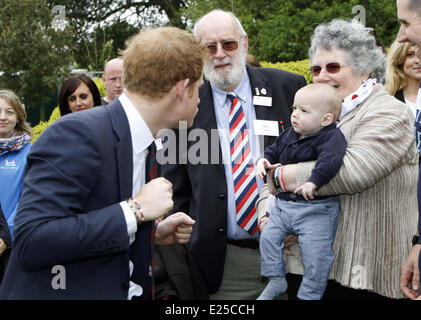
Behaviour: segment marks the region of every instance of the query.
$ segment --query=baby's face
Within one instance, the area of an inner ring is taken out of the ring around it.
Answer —
[[[301,136],[313,134],[319,131],[324,127],[322,124],[326,114],[328,113],[327,109],[317,95],[311,94],[305,91],[299,91],[296,95],[294,100],[293,111],[291,118],[291,123],[295,131]]]

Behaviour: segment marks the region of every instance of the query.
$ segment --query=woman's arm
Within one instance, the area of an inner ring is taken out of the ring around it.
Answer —
[[[413,129],[413,118],[403,105],[394,103],[390,105],[386,105],[381,109],[370,110],[361,115],[357,115],[350,123],[344,123],[343,130],[348,141],[348,145],[342,166],[337,175],[328,183],[317,191],[318,195],[352,194],[361,192],[383,179],[403,163],[410,161],[415,163],[417,157]],[[284,170],[284,179],[288,191],[294,191],[296,186],[300,186],[308,180],[315,165],[315,161],[310,161],[287,166]]]

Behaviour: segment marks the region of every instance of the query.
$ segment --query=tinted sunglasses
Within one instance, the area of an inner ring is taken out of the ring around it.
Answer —
[[[227,40],[229,41],[225,41],[221,42],[222,49],[225,51],[232,51],[237,49],[238,47],[238,42],[234,40]],[[208,49],[210,55],[212,55],[216,54],[217,50],[217,43],[212,43],[206,45]]]
[[[328,73],[336,73],[340,71],[341,67],[345,67],[343,66],[342,66],[338,63],[328,63],[325,67],[317,66],[312,66],[310,67],[310,71],[313,75],[314,76],[318,76],[323,68],[325,68]]]

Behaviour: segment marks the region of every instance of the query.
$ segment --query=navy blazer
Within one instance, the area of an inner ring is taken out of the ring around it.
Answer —
[[[21,199],[15,221],[15,232],[14,245],[6,274],[0,290],[0,299],[127,299],[129,284],[129,249],[136,269],[131,279],[144,288],[144,298],[149,298],[150,286],[149,265],[151,257],[151,223],[143,224],[136,234],[136,239],[130,248],[125,218],[119,202],[132,196],[133,161],[131,135],[127,118],[120,101],[116,99],[106,107],[98,107],[79,113],[69,114],[58,120],[45,131],[34,144],[29,154]],[[65,289],[54,289],[52,285],[53,278],[60,274],[52,272],[55,265],[63,265],[65,272]]]
[[[212,90],[209,82],[205,81],[204,85],[199,90],[200,103],[198,107],[199,111],[190,130],[198,128],[204,130],[209,138],[207,143],[209,157],[207,163],[199,164],[188,163],[183,148],[176,148],[178,164],[166,164],[162,166],[162,175],[173,183],[174,212],[181,211],[190,215],[196,222],[189,242],[189,246],[203,276],[210,294],[217,291],[221,283],[225,260],[227,237],[227,186],[220,144],[218,144],[219,150],[212,150],[211,137],[219,140],[219,135],[211,131],[217,129]],[[272,97],[272,107],[255,105],[256,118],[261,119],[278,121],[280,132],[285,127],[290,126],[291,109],[296,91],[307,84],[304,77],[277,69],[255,68],[247,65],[247,70],[254,96],[256,87],[261,92],[266,92],[266,96]],[[264,147],[273,143],[277,137],[264,136]],[[187,141],[187,148],[194,146],[197,141]],[[283,125],[279,123],[282,119]],[[200,153],[200,149],[195,152]]]

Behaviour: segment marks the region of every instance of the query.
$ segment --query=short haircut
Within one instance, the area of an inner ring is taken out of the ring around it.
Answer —
[[[397,91],[406,87],[408,83],[407,79],[407,75],[403,72],[403,66],[408,52],[412,45],[409,42],[399,43],[396,39],[391,46],[388,53],[387,60],[386,82],[385,87],[389,94],[394,95]]]
[[[360,23],[354,20],[350,21],[335,19],[330,22],[317,26],[311,39],[311,46],[309,50],[309,57],[312,62],[317,49],[328,50],[337,49],[345,51],[345,57],[346,61],[351,67],[357,75],[362,75],[368,73],[371,78],[375,78],[380,82],[384,83],[385,77],[385,73],[386,57],[382,49],[377,44],[371,28],[366,28]]]
[[[189,86],[193,85],[197,81],[202,78],[203,66],[203,62],[207,55],[206,47],[191,34],[178,28],[172,27],[160,27],[153,29],[146,29],[141,31],[129,40],[127,48],[122,52],[123,64],[123,81],[125,88],[136,93],[144,96],[153,101],[159,100],[172,89],[175,84],[181,80],[186,79],[190,79]]]
[[[238,18],[231,12],[230,11],[226,11],[219,9],[215,9],[211,11],[204,15],[196,21],[195,25],[194,23],[193,34],[198,38],[199,38],[198,31],[198,27],[205,17],[206,17],[211,14],[218,13],[223,13],[228,15],[236,22],[239,36],[242,37],[246,36],[247,34]]]
[[[27,121],[27,114],[20,100],[16,94],[12,91],[7,89],[0,89],[0,98],[6,101],[12,108],[16,114],[17,118],[17,123],[15,128],[15,132],[19,135],[25,133],[32,137],[33,133],[31,128]]]
[[[64,81],[60,90],[58,102],[61,116],[71,113],[68,103],[68,98],[79,86],[83,82],[89,89],[93,97],[94,106],[101,106],[101,97],[98,89],[95,83],[92,79],[82,73],[81,75],[72,76]]]
[[[336,122],[339,117],[341,113],[342,105],[342,99],[339,94],[337,90],[332,86],[325,83],[311,83],[299,89],[296,94],[299,92],[307,92],[313,96],[314,98],[315,107],[322,107],[326,109],[326,113],[333,113],[333,120]]]

